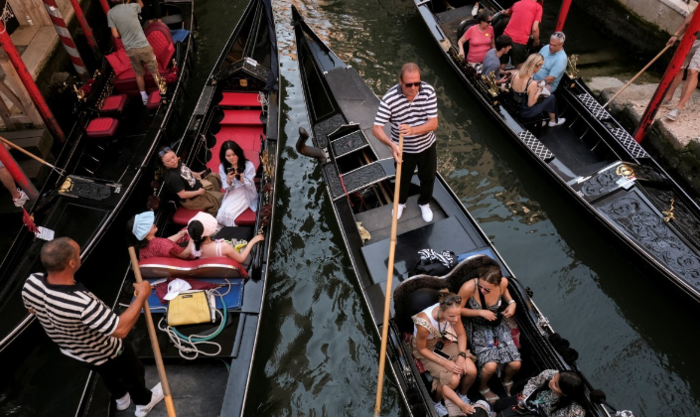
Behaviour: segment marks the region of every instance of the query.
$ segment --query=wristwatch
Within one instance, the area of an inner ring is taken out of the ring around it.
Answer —
[[[467,359],[467,353],[463,351],[460,351],[458,354],[458,356],[460,356],[464,358],[465,359]]]

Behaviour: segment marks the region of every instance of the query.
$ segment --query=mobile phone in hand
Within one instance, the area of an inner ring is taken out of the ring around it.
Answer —
[[[201,175],[202,178],[207,177],[212,172],[211,168],[206,168],[204,172]]]

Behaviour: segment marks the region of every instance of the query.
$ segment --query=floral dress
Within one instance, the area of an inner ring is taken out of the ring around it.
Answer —
[[[560,397],[551,390],[547,389],[539,393],[535,399],[531,402],[539,405],[542,410],[550,417],[585,417],[585,409],[577,403],[573,402],[567,407],[555,410],[554,407]],[[551,369],[543,371],[538,375],[530,379],[524,388],[522,393],[525,398],[531,395],[534,391],[548,383],[559,371]]]
[[[499,373],[501,366],[513,361],[520,361],[521,359],[519,352],[512,338],[511,330],[505,320],[501,320],[500,324],[494,327],[485,323],[484,319],[480,318],[472,318],[468,321],[466,326],[468,338],[472,345],[472,351],[477,357],[476,365],[480,371],[487,362],[495,362],[499,364]],[[476,292],[474,296],[468,299],[466,307],[475,310],[483,309],[475,298]],[[497,314],[502,301],[502,296],[499,295],[498,301],[487,309]],[[494,342],[492,347],[489,346],[490,333],[492,335]],[[479,291],[475,281],[475,286],[477,293]]]

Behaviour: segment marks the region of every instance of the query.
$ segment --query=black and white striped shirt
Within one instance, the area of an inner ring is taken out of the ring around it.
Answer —
[[[400,83],[394,86],[381,99],[374,124],[382,126],[391,121],[391,139],[398,144],[399,140],[399,133],[398,126],[403,123],[412,126],[418,126],[426,123],[429,118],[437,118],[437,100],[434,88],[427,83],[422,82],[418,93],[411,103],[401,91]],[[437,140],[433,131],[420,135],[404,136],[404,145],[403,152],[408,153],[419,153],[429,148]]]
[[[54,285],[47,282],[44,274],[37,273],[30,276],[23,287],[22,296],[26,308],[33,310],[49,337],[58,344],[62,353],[77,360],[98,366],[118,356],[118,352],[122,349],[122,340],[109,336],[116,330],[119,320],[115,313],[81,284],[69,285]]]

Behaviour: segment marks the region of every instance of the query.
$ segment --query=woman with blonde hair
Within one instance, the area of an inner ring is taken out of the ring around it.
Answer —
[[[557,105],[555,95],[549,95],[540,101],[540,96],[543,92],[544,88],[539,86],[537,82],[533,80],[533,76],[542,66],[544,62],[544,57],[539,54],[532,54],[527,59],[518,72],[513,78],[511,84],[514,94],[515,101],[520,104],[520,118],[527,119],[535,117],[545,112],[548,113],[550,120],[547,126],[552,127],[560,125],[564,123],[566,119],[557,117]]]

